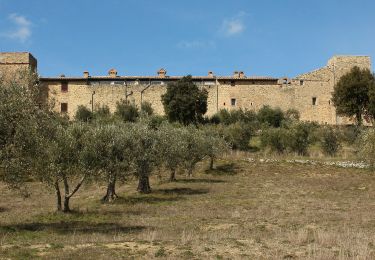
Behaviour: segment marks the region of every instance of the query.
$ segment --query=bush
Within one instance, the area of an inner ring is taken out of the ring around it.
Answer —
[[[339,141],[338,134],[334,131],[332,127],[326,127],[322,129],[321,134],[321,141],[320,139],[322,149],[324,154],[330,156],[335,156],[337,153],[340,147],[340,143]]]
[[[232,147],[232,149],[244,150],[248,150],[249,148],[249,142],[253,134],[253,130],[251,126],[247,124],[239,122],[235,123],[228,126],[222,126],[220,131],[222,136],[224,136],[224,138]]]
[[[151,103],[147,102],[142,102],[141,107],[142,114],[149,116],[153,115],[153,111],[154,113]]]
[[[282,122],[283,121],[285,117],[283,112],[282,112],[280,108],[277,108],[273,109],[269,106],[263,106],[259,111],[257,115],[257,117],[260,123],[266,124],[272,127],[280,127]]]
[[[264,148],[269,148],[272,152],[276,152],[280,154],[284,153],[286,150],[288,146],[289,139],[289,133],[287,129],[281,128],[270,128],[263,131],[260,137],[261,142],[261,146],[264,150]]]
[[[303,122],[296,124],[289,130],[290,132],[290,139],[289,146],[291,151],[298,153],[298,155],[307,155],[307,151],[308,147],[312,142],[312,138],[311,140],[313,129],[314,129],[311,124],[307,123],[301,123]]]
[[[240,109],[234,110],[221,109],[220,111],[212,116],[210,121],[214,123],[222,123],[226,125],[228,125],[233,124],[238,122],[247,123],[253,123],[257,121],[257,117],[255,112],[253,111]]]
[[[88,108],[82,105],[79,105],[75,115],[75,120],[83,122],[88,122],[92,120],[93,116],[92,111],[88,109]]]
[[[137,106],[134,104],[130,104],[125,101],[120,101],[122,102],[117,102],[115,114],[115,116],[119,118],[125,122],[136,122],[139,116],[139,112]]]
[[[375,151],[375,129],[371,128],[366,131],[364,131],[361,135],[359,139],[359,148],[360,146],[359,155],[360,159],[365,161],[368,163],[373,167],[375,166],[375,155],[374,157]]]
[[[358,139],[361,135],[363,130],[361,127],[356,126],[352,125],[354,126],[342,126],[340,129],[340,133],[339,137],[341,141],[346,143],[350,145],[353,145]]]
[[[104,105],[105,106],[101,106],[94,111],[94,118],[109,118],[111,115],[110,110],[108,106]]]

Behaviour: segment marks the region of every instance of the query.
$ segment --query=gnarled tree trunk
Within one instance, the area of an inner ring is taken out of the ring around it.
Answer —
[[[210,168],[208,169],[213,170],[214,168],[214,158],[212,155],[210,158]]]
[[[171,170],[170,179],[171,183],[172,182],[176,181],[176,176],[175,178],[176,171],[177,170],[173,169]]]
[[[114,174],[110,176],[108,182],[106,194],[102,199],[101,201],[104,203],[108,203],[113,201],[118,197],[115,190],[116,180],[116,174]]]
[[[71,210],[69,205],[70,199],[79,189],[83,183],[87,176],[88,175],[84,175],[78,183],[72,192],[70,193],[69,185],[68,180],[66,175],[65,174],[61,177],[63,178],[64,188],[64,199],[63,208],[63,212],[70,212]]]
[[[141,193],[148,194],[146,193],[151,193],[151,188],[149,182],[149,176],[147,175],[143,175],[139,176],[139,181],[137,190]]]
[[[56,197],[57,201],[56,202],[57,210],[59,213],[62,209],[62,205],[61,194],[58,180],[56,180],[54,185],[56,193]]]

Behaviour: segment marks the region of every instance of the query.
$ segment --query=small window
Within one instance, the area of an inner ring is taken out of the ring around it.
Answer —
[[[231,106],[236,106],[236,100],[237,99],[233,98],[231,100]]]
[[[331,105],[331,100],[328,101],[329,105]]]
[[[66,82],[62,82],[61,85],[61,92],[68,92],[68,83]]]
[[[251,102],[250,105],[253,106],[253,102]]]
[[[317,99],[318,98],[314,97],[312,99],[312,105],[315,106],[316,104]]]
[[[235,86],[235,81],[231,81],[231,86]]]
[[[61,113],[67,113],[68,111],[68,104],[66,103],[61,103]]]
[[[223,105],[225,106],[226,104],[224,101]]]
[[[300,80],[300,86],[303,86],[304,84],[304,80]]]

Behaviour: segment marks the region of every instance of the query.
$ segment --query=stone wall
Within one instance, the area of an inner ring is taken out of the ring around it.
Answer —
[[[334,86],[341,76],[350,71],[353,66],[371,69],[371,62],[368,56],[334,56],[328,62],[326,66],[298,76],[292,79],[252,78],[246,78],[243,74],[231,77],[214,77],[212,73],[207,77],[201,77],[197,84],[208,91],[208,110],[207,115],[212,115],[221,109],[245,109],[257,111],[266,104],[272,107],[279,107],[283,110],[294,109],[299,110],[302,121],[314,121],[324,124],[349,124],[354,122],[350,119],[337,116],[331,98]],[[54,101],[56,110],[60,112],[62,102],[67,104],[69,117],[73,118],[79,105],[83,105],[91,109],[92,105],[95,108],[105,105],[109,107],[111,112],[115,111],[117,102],[126,99],[139,107],[142,101],[150,102],[156,114],[164,114],[161,97],[165,92],[167,83],[178,78],[164,75],[160,77],[140,77],[139,81],[134,77],[118,77],[117,73],[102,77],[90,77],[86,71],[83,78],[40,78],[41,82],[49,99]],[[12,65],[14,69],[24,66],[31,68],[36,68],[36,60],[28,53],[11,54],[7,53],[0,53],[0,69]],[[61,86],[63,82],[68,84],[68,90],[63,92]]]
[[[32,73],[36,72],[37,66],[37,61],[30,53],[26,52],[19,52],[15,53],[5,52],[0,52],[0,78],[5,81],[10,81],[15,79],[18,80],[24,80],[30,76],[30,72]]]

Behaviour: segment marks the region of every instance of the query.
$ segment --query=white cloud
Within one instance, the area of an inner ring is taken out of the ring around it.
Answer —
[[[8,18],[15,26],[13,30],[6,32],[1,35],[11,39],[17,40],[23,43],[25,42],[31,37],[32,33],[31,29],[32,23],[25,17],[24,16],[13,13],[8,16]]]
[[[245,31],[246,27],[244,23],[243,19],[246,15],[246,13],[244,12],[240,12],[235,16],[229,19],[224,19],[220,30],[221,34],[228,37],[238,35]]]
[[[213,41],[202,41],[196,40],[194,41],[182,41],[177,44],[178,49],[179,48],[186,49],[194,49],[211,48],[215,48],[216,46],[215,42]]]

